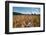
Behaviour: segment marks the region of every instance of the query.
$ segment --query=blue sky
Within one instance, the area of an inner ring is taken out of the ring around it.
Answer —
[[[40,12],[40,8],[28,7],[13,7],[13,12],[24,13],[26,13],[37,12],[37,13]]]

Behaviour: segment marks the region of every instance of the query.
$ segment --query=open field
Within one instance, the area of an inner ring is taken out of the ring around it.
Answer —
[[[13,28],[20,28],[31,27],[40,27],[40,15],[13,15]]]

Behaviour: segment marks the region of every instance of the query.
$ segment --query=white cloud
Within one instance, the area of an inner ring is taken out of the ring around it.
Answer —
[[[40,12],[20,12],[18,13],[27,14],[40,14]]]

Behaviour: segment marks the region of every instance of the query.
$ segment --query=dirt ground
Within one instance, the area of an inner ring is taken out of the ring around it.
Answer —
[[[19,28],[30,27],[40,27],[40,15],[13,15],[13,28]]]

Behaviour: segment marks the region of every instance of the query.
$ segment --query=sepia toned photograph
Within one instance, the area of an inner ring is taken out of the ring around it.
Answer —
[[[20,28],[23,27],[21,28],[30,27],[40,27],[40,8],[27,7],[13,7],[13,28]]]
[[[6,34],[10,34],[21,33],[27,33],[40,32],[44,32],[45,30],[45,17],[44,19],[45,15],[44,17],[45,13],[45,4],[43,3],[30,2],[26,2],[14,1],[6,1],[5,4],[5,30],[6,28],[5,32]]]

